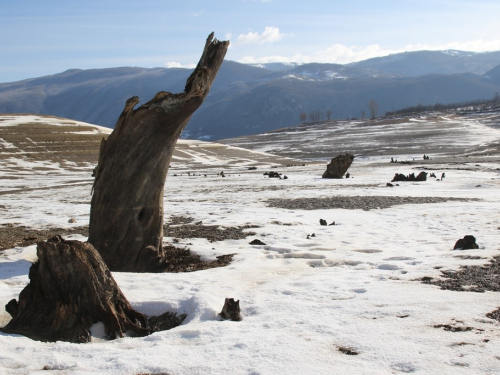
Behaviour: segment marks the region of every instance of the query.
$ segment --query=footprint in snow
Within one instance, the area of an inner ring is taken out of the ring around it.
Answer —
[[[396,265],[390,264],[380,264],[377,268],[381,270],[397,270],[400,268]]]

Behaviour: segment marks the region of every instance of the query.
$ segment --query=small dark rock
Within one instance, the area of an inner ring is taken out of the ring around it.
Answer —
[[[320,225],[325,226],[327,226],[327,224],[326,220],[322,219],[319,220],[320,224]]]
[[[461,250],[478,249],[479,247],[476,242],[476,238],[471,235],[467,235],[463,238],[458,240],[454,246],[454,250],[459,249]]]
[[[248,244],[253,245],[265,245],[267,244],[258,239],[255,239]]]
[[[466,326],[453,326],[449,324],[437,324],[433,326],[435,327],[433,328],[441,328],[446,331],[453,332],[463,332],[470,331],[474,328]]]
[[[340,346],[339,345],[338,350],[344,354],[349,355],[358,355],[359,353],[352,348]]]
[[[427,177],[427,172],[426,172],[421,171],[416,177],[414,173],[412,173],[407,176],[403,174],[396,173],[392,181],[390,182],[410,181],[426,181]]]
[[[426,181],[427,179],[427,172],[423,172],[423,171],[419,173],[415,179],[415,181]]]

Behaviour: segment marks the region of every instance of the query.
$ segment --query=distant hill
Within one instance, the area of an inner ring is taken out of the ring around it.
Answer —
[[[500,91],[500,52],[482,54],[422,51],[418,53],[400,54],[353,64],[277,64],[259,67],[228,61],[224,62],[206,100],[192,117],[182,137],[211,140],[254,134],[297,124],[301,113],[321,112],[325,117],[328,110],[332,119],[361,118],[363,110],[368,115],[367,103],[373,99],[378,103],[379,114],[419,104],[426,105],[492,98],[495,93]],[[113,127],[127,99],[136,94],[144,102],[150,99],[159,91],[181,92],[191,71],[183,68],[145,68],[123,67],[117,68],[84,70],[72,69],[59,74],[9,83],[0,84],[0,113],[27,113],[53,115],[92,123],[108,127]]]
[[[419,76],[431,74],[446,74],[471,73],[482,75],[494,67],[500,64],[500,51],[495,52],[479,53],[451,50],[445,51],[419,51],[400,53],[382,57],[374,58],[354,63],[347,65],[359,68],[367,68],[380,70],[392,74],[407,76]]]

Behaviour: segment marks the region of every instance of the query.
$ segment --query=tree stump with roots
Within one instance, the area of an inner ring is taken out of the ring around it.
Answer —
[[[144,336],[156,331],[171,329],[181,324],[186,316],[169,312],[153,317],[148,317],[134,310],[120,289],[97,251],[91,244],[78,241],[63,240],[59,235],[48,241],[37,243],[37,253],[39,260],[31,266],[29,273],[30,282],[19,295],[19,301],[13,299],[5,306],[13,318],[1,331],[7,333],[21,334],[36,340],[49,342],[66,341],[78,343],[89,342],[91,338],[90,327],[97,322],[103,323],[107,337],[112,339],[124,336],[127,331],[129,335]]]
[[[3,332],[21,334],[40,341],[53,341],[86,342],[90,341],[90,328],[94,323],[103,322],[108,338],[123,337],[126,331],[130,331],[139,336],[148,335],[151,331],[144,315],[134,310],[117,285],[108,268],[92,245],[77,241],[65,241],[59,235],[50,240],[37,244],[38,261],[31,266],[29,273],[30,282],[19,295],[19,301],[11,300],[6,307],[13,319],[2,329]]]

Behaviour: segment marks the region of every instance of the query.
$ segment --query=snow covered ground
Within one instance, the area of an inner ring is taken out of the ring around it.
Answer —
[[[346,121],[336,120],[311,124],[307,123],[262,134],[246,136],[220,141],[232,145],[303,159],[320,159],[335,152],[349,152],[355,155],[395,157],[399,160],[421,159],[424,153],[443,157],[470,154],[499,152],[498,140],[500,125],[500,112],[487,113],[464,115],[433,113],[412,118],[405,118]]]
[[[442,270],[457,270],[462,265],[483,265],[493,256],[500,255],[500,229],[497,216],[500,209],[500,162],[495,158],[459,164],[440,163],[438,159],[422,165],[439,176],[445,171],[445,180],[400,184],[392,188],[385,186],[396,173],[413,173],[419,165],[396,164],[375,156],[355,159],[349,171],[354,178],[338,180],[320,179],[326,164],[286,167],[287,159],[249,152],[238,163],[238,150],[194,142],[174,160],[166,182],[165,220],[172,216],[188,216],[206,225],[235,226],[251,224],[256,235],[245,239],[212,242],[202,238],[181,239],[179,243],[208,259],[227,253],[237,253],[230,266],[191,273],[167,274],[114,273],[115,280],[136,310],[152,316],[169,310],[187,314],[187,319],[177,328],[141,338],[126,337],[112,341],[103,340],[96,325],[92,344],[40,343],[18,335],[0,334],[0,373],[5,374],[160,374],[498,374],[500,366],[500,323],[485,316],[500,306],[499,294],[448,291],[417,281],[424,276],[439,277]],[[82,226],[88,224],[92,165],[72,165],[45,159],[35,165],[21,153],[0,159],[0,222],[37,228]],[[269,198],[319,198],[331,196],[394,196],[464,198],[471,200],[428,204],[399,205],[367,211],[342,209],[294,210],[268,207]],[[36,245],[0,251],[0,306],[17,297],[28,282],[29,263],[36,260]],[[217,317],[227,296],[240,300],[243,317],[242,322],[220,321]],[[455,241],[468,234],[476,236],[480,250],[452,251]],[[263,172],[273,170],[288,176],[287,180],[268,179]],[[499,131],[491,128],[489,135],[477,139],[499,142]],[[12,141],[0,143],[0,152],[12,152]],[[472,328],[466,331],[446,331],[438,325]],[[0,308],[0,326],[4,326],[11,317]],[[336,222],[335,226],[319,226],[319,219]],[[267,244],[259,246],[248,245],[256,237]],[[223,166],[226,177],[217,176]],[[85,240],[83,235],[69,238]],[[473,255],[482,259],[463,259]]]

